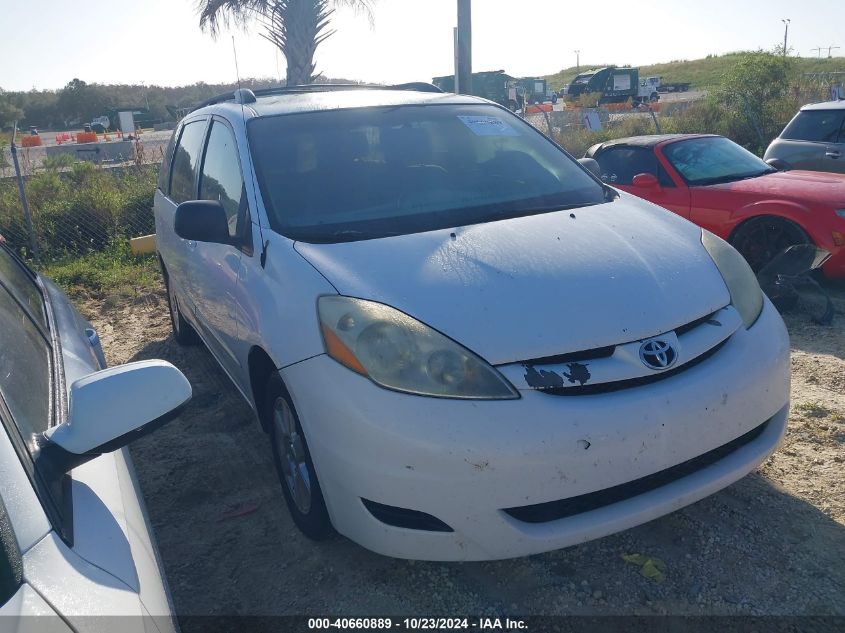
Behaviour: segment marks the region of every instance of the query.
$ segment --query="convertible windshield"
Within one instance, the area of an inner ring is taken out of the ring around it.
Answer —
[[[664,154],[669,161],[682,176],[689,185],[709,185],[740,180],[763,175],[776,171],[756,156],[725,137],[704,137],[685,140],[667,145],[664,150]]]
[[[349,241],[432,230],[596,204],[605,202],[606,192],[576,162],[523,121],[491,105],[414,105],[328,111],[257,118],[249,123],[249,137],[259,184],[273,229],[294,239],[312,242]]]

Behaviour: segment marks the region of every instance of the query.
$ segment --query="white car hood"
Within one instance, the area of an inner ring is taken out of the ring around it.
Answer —
[[[718,271],[700,242],[700,228],[672,213],[623,193],[615,202],[585,208],[415,234],[371,240],[333,244],[296,243],[296,249],[332,283],[340,294],[377,301],[397,308],[449,336],[496,365],[629,342],[655,336],[706,315],[730,303],[730,295]]]

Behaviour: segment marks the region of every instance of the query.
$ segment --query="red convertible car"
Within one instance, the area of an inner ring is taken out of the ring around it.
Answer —
[[[755,271],[789,245],[810,242],[830,252],[832,256],[822,268],[827,277],[845,277],[845,174],[798,171],[779,171],[727,138],[714,135],[686,135],[633,136],[591,146],[585,157],[597,160],[601,179],[611,185],[671,210],[722,237],[741,252]]]

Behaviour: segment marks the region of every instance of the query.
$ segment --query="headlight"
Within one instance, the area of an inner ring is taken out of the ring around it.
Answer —
[[[390,389],[421,395],[467,399],[517,399],[519,394],[502,375],[485,361],[460,345],[424,324],[395,309],[380,303],[339,296],[323,296],[318,299],[318,312],[327,354],[350,369],[368,377],[377,384]]]
[[[732,303],[742,317],[745,327],[749,328],[756,320],[762,311],[763,303],[763,293],[755,275],[745,259],[729,244],[707,230],[702,230],[701,242],[708,252],[722,276],[730,293]]]

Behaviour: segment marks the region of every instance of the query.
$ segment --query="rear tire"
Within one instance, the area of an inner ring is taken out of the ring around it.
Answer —
[[[168,276],[165,271],[164,278],[166,289],[173,336],[178,344],[184,346],[193,346],[198,345],[201,341],[196,331],[183,317],[179,307],[178,300],[170,282]]]
[[[782,218],[769,216],[761,216],[747,221],[736,229],[729,241],[744,257],[756,274],[776,256],[789,246],[796,244],[813,244],[812,240],[803,228],[793,222]]]
[[[274,461],[287,506],[294,522],[305,536],[316,541],[324,540],[334,533],[303,431],[291,398],[275,370],[269,379],[262,413],[269,429]]]

